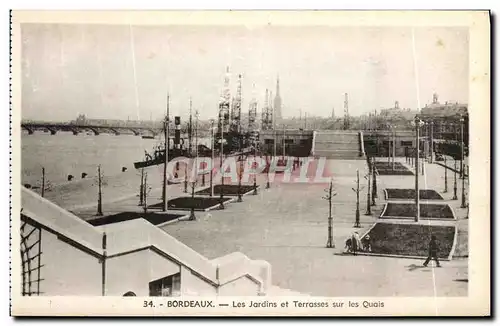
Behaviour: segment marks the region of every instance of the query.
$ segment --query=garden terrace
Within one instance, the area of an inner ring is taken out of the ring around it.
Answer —
[[[420,217],[424,219],[445,219],[450,220],[455,219],[454,213],[451,208],[448,204],[420,204]],[[380,217],[381,218],[400,218],[411,218],[415,217],[416,213],[416,205],[413,203],[394,203],[390,202],[386,204],[386,205]]]
[[[406,189],[390,188],[385,190],[386,200],[397,199],[415,199],[415,193],[416,195],[415,189]],[[430,189],[421,189],[419,191],[420,199],[427,200],[443,200],[442,196],[434,190]]]
[[[94,226],[99,226],[104,225],[137,219],[142,218],[146,220],[154,225],[160,225],[170,221],[172,221],[180,218],[186,215],[178,214],[165,213],[149,212],[145,213],[141,212],[124,212],[116,214],[90,220],[86,221]]]
[[[414,173],[401,163],[399,162],[394,162],[394,167],[393,169],[392,163],[386,162],[375,162],[375,166],[376,170],[379,175],[414,175]]]
[[[180,198],[175,198],[168,201],[168,208],[175,210],[190,210],[194,208],[195,211],[207,211],[219,207],[220,203],[220,197],[178,197]],[[234,200],[234,197],[223,197],[224,204]],[[148,208],[161,208],[162,203],[152,205]]]
[[[427,257],[428,253],[428,244],[432,235],[436,236],[438,245],[438,258],[445,259],[449,259],[451,253],[452,253],[455,235],[455,226],[444,226],[416,224],[404,224],[382,223],[378,223],[367,233],[370,237],[372,250],[371,254],[417,257]]]
[[[230,184],[232,185],[226,185],[216,184],[218,185],[214,185],[214,195],[220,195],[223,189],[223,195],[233,196],[237,196],[238,194],[238,185]],[[241,195],[245,195],[253,191],[255,187],[252,185],[241,185]],[[211,190],[209,186],[208,188],[203,189],[196,192],[197,195],[210,195]],[[257,188],[259,187],[258,185]]]

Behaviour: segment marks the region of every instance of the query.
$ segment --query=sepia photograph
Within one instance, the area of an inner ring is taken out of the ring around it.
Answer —
[[[382,314],[387,309],[401,315],[489,314],[490,193],[489,12],[406,12],[380,13],[304,12],[304,21],[299,23],[300,12],[58,12],[12,11],[12,170],[11,253],[13,312],[22,315],[53,313],[52,308],[28,308],[52,297],[69,298],[109,297],[126,302],[135,315],[179,309],[179,313],[251,315],[255,313],[302,314]],[[423,303],[420,309],[402,307],[408,297]],[[84,310],[92,315],[91,299]]]

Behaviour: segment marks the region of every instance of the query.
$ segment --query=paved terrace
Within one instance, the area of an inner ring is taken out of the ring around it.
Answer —
[[[459,259],[443,263],[443,268],[421,268],[422,260],[379,257],[342,255],[345,239],[355,230],[363,234],[376,222],[385,202],[383,192],[384,188],[414,188],[414,176],[381,176],[377,177],[379,198],[371,216],[366,216],[366,188],[360,194],[361,229],[353,228],[355,217],[355,194],[351,188],[355,187],[356,169],[360,170],[360,184],[366,187],[366,164],[365,160],[333,160],[328,163],[333,172],[336,195],[333,206],[335,249],[326,249],[328,204],[323,198],[327,184],[306,184],[276,183],[271,185],[271,189],[265,189],[266,175],[259,175],[258,184],[262,186],[257,196],[247,195],[242,203],[227,204],[225,210],[214,210],[207,213],[196,212],[197,221],[181,221],[166,225],[162,229],[210,259],[239,250],[253,259],[264,259],[272,264],[272,278],[275,285],[318,296],[461,296],[467,294],[467,259]],[[453,194],[453,174],[448,174],[448,193],[444,193],[444,168],[434,164],[426,164],[425,175],[419,175],[421,187],[437,190],[452,207],[458,218],[456,222],[424,221],[420,223],[456,223],[459,229],[459,238],[455,253],[458,256],[467,256],[467,229],[466,209],[460,209],[460,200],[451,201]],[[111,199],[105,202],[103,208],[105,215],[126,211],[139,211],[138,198],[133,194],[137,185],[123,189],[109,189]],[[93,218],[96,210],[95,202],[86,201],[85,205],[73,206],[82,197],[74,195],[66,206],[85,219]],[[149,172],[154,188],[148,201],[152,204],[160,200],[161,192],[158,187],[161,174],[157,168]],[[169,198],[183,196],[183,185],[173,185],[169,187]],[[95,189],[81,193],[89,200],[95,198]],[[380,222],[395,223],[394,219]],[[112,197],[110,191],[121,196]],[[461,194],[459,182],[458,199]],[[403,223],[412,223],[406,219]]]
[[[326,184],[273,184],[271,189],[262,189],[257,196],[246,196],[243,203],[233,203],[224,209],[198,215],[198,221],[184,221],[164,226],[164,230],[189,246],[210,258],[236,251],[241,251],[253,259],[264,259],[272,264],[273,281],[276,285],[318,296],[467,296],[467,260],[463,259],[444,262],[442,269],[421,268],[422,260],[343,255],[345,239],[355,230],[362,234],[371,227],[380,213],[384,203],[382,190],[386,187],[413,188],[415,176],[378,176],[379,199],[376,207],[372,208],[372,216],[365,216],[366,202],[366,188],[360,195],[362,229],[353,229],[355,213],[355,194],[351,189],[355,184],[355,170],[360,168],[361,184],[367,185],[362,176],[366,173],[366,163],[362,160],[331,161],[337,195],[334,199],[334,227],[335,249],[326,249],[328,205],[324,199]],[[419,176],[421,185],[437,190],[446,199],[452,199],[453,181],[449,176],[449,193],[443,194],[443,168],[435,165],[426,164],[426,175]],[[458,209],[459,201],[451,201],[451,205],[459,219],[457,223],[460,229],[457,251],[461,255],[467,255],[467,222],[464,218],[466,209]],[[265,174],[259,177],[259,185],[265,185]],[[434,223],[427,220],[420,223]]]

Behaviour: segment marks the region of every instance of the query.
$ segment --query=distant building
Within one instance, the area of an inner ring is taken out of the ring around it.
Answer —
[[[443,104],[439,103],[437,94],[433,94],[433,100],[432,104],[428,105],[421,109],[421,115],[427,116],[440,117],[454,117],[468,114],[468,106],[469,105],[457,102],[454,103],[450,102],[446,102]]]

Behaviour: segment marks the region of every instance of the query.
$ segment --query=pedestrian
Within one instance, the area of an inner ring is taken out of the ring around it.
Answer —
[[[363,249],[363,250],[367,252],[371,252],[371,239],[369,235],[367,235],[362,239]]]
[[[361,244],[361,243],[358,232],[354,232],[354,233],[352,236],[352,249],[353,255],[356,255],[356,252],[362,249]]]
[[[436,263],[437,267],[441,267],[437,256],[438,247],[436,237],[435,235],[432,235],[429,244],[428,252],[428,256],[426,260],[423,265],[425,267],[427,267],[428,264],[431,259],[434,259]]]

